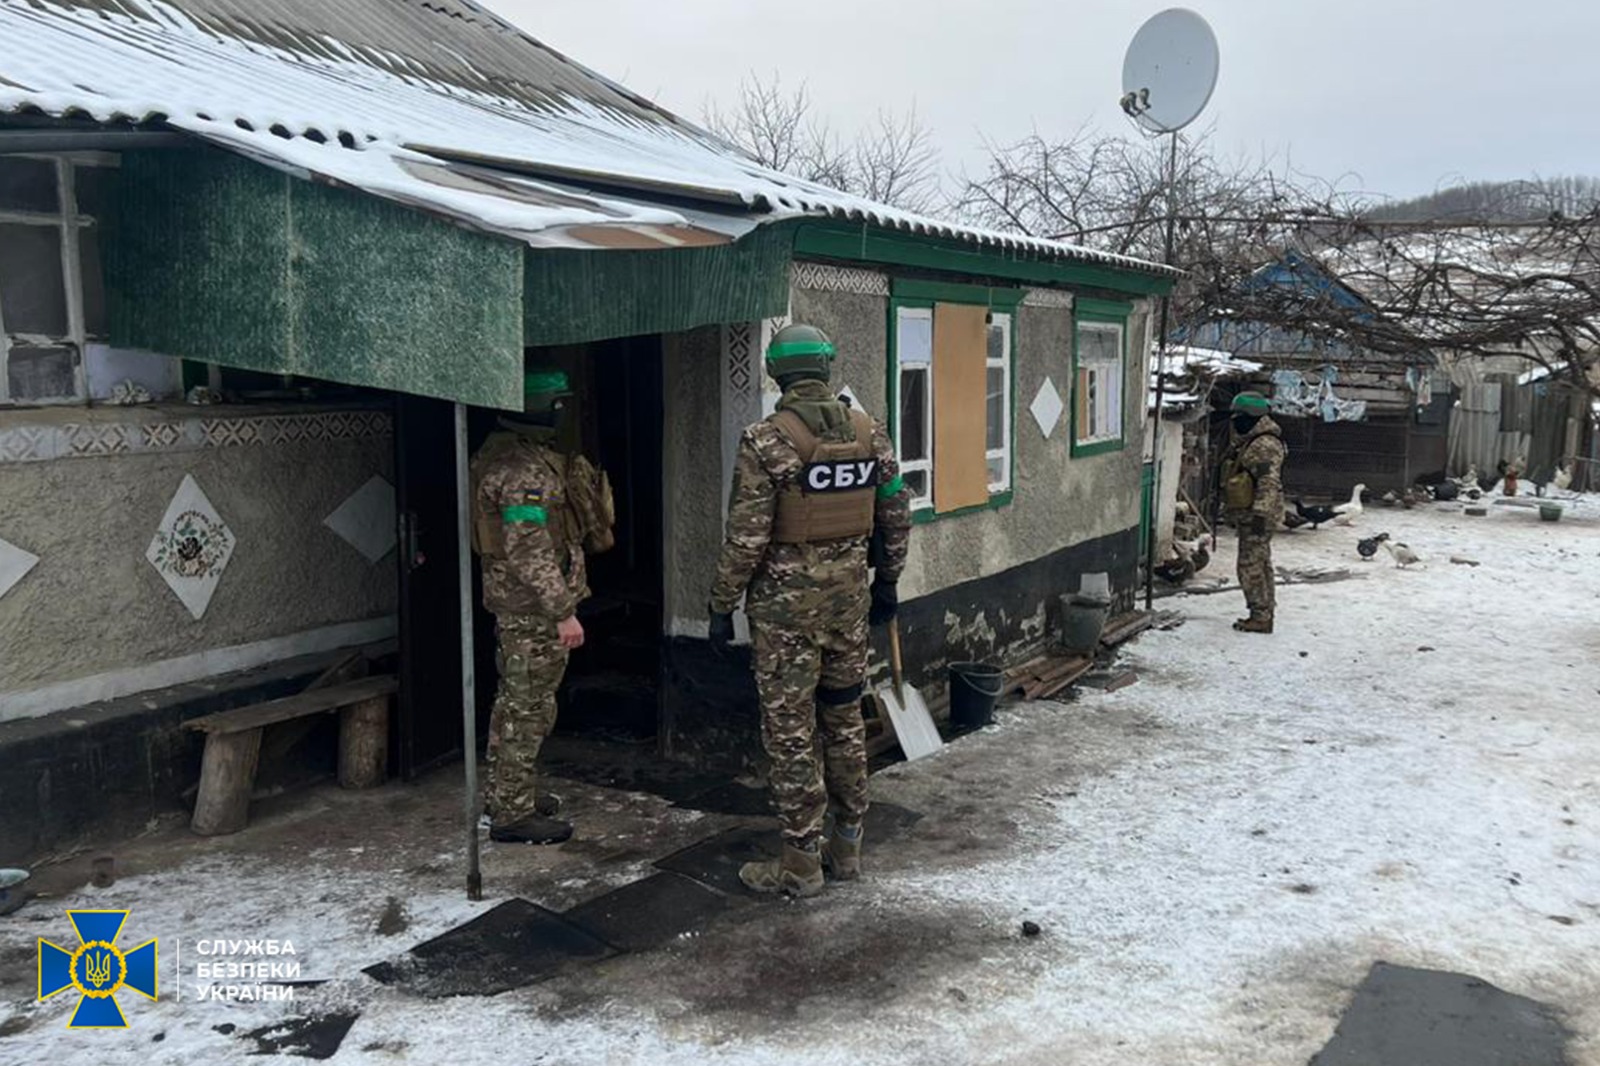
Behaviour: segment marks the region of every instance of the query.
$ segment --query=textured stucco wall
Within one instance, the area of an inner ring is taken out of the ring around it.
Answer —
[[[664,528],[666,618],[670,633],[705,636],[706,607],[720,546],[723,505],[720,400],[722,364],[720,327],[707,327],[665,337],[665,454],[663,463],[666,509]]]
[[[323,524],[323,519],[376,473],[392,479],[392,439],[384,435],[288,443],[246,444],[0,464],[0,535],[40,557],[40,563],[0,601],[0,693],[23,691],[59,682],[393,613],[396,606],[396,575],[393,552],[373,564]],[[234,552],[203,618],[195,621],[144,555],[183,476],[192,475],[237,539]],[[81,410],[59,416],[85,419]]]
[[[1137,303],[1129,327],[1129,368],[1125,422],[1128,443],[1121,451],[1074,459],[1070,453],[1070,424],[1065,413],[1047,440],[1028,410],[1047,374],[1066,403],[1070,401],[1073,314],[1069,308],[1022,306],[1016,324],[1015,410],[1016,414],[1014,499],[1010,505],[994,510],[940,519],[916,527],[901,593],[906,599],[1002,572],[1068,547],[1124,531],[1138,525],[1141,466],[1142,383],[1146,306]],[[836,383],[849,385],[875,417],[885,417],[888,298],[880,296],[798,289],[791,295],[794,319],[823,327],[840,348]]]

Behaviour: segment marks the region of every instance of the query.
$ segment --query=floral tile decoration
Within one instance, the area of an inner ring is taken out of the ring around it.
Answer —
[[[203,617],[233,553],[235,537],[192,476],[186,475],[171,501],[146,553],[147,558],[197,621]]]

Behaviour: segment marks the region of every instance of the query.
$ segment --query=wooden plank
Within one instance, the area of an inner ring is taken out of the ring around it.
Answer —
[[[987,309],[981,306],[941,303],[934,308],[933,364],[934,412],[934,505],[940,512],[985,505],[989,502],[986,451],[986,373]]]
[[[1047,699],[1053,697],[1070,686],[1092,669],[1094,664],[1092,660],[1085,660],[1072,670],[1052,681],[1042,688],[1034,698],[1039,699]]]
[[[392,675],[384,675],[326,688],[312,690],[275,700],[192,719],[183,723],[183,727],[213,734],[242,732],[312,714],[331,712],[347,705],[393,694],[398,688],[398,679]]]

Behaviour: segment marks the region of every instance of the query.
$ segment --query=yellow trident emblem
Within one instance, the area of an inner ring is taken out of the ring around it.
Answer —
[[[85,959],[85,971],[89,982],[98,988],[102,988],[111,982],[113,960],[109,952],[103,950],[97,955],[91,951]]]

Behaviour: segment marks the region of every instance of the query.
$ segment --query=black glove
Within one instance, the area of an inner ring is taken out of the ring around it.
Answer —
[[[709,626],[709,640],[715,646],[726,646],[732,643],[734,639],[734,626],[733,615],[729,613],[711,612]]]
[[[898,596],[896,582],[876,577],[871,586],[871,601],[868,617],[869,625],[874,626],[884,625],[896,617],[898,610]]]
[[[1251,513],[1244,518],[1240,527],[1245,531],[1255,535],[1265,535],[1269,529],[1267,516],[1257,513]]]

